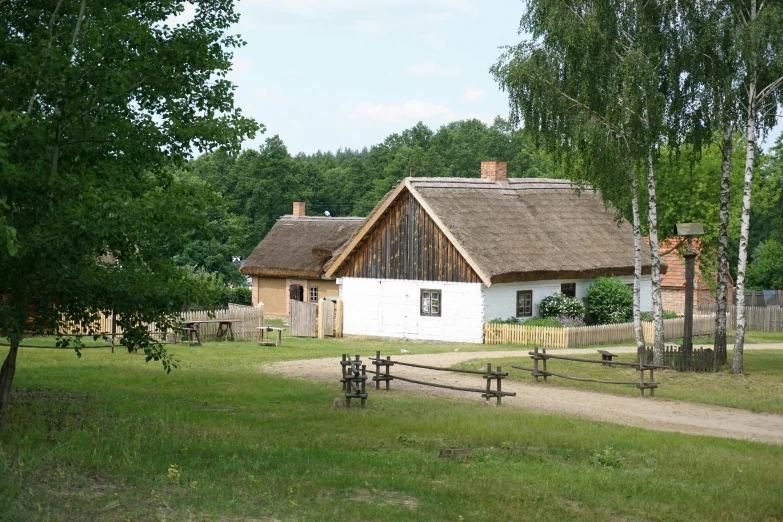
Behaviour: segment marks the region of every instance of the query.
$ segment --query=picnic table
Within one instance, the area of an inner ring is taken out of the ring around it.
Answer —
[[[194,336],[196,344],[200,345],[200,325],[207,324],[217,323],[218,327],[216,335],[218,339],[223,339],[227,338],[234,341],[233,323],[239,323],[243,320],[215,320],[203,320],[185,321],[185,330],[188,334],[188,343],[194,343]]]
[[[266,326],[257,327],[258,333],[258,345],[269,346],[280,346],[282,339],[282,332],[287,329],[276,327]],[[271,332],[277,332],[276,341],[264,340],[265,332],[270,333],[269,337],[271,338]]]

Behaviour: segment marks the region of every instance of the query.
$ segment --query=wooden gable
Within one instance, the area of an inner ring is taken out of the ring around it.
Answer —
[[[483,281],[409,190],[403,190],[379,218],[343,261],[337,271],[338,277],[352,277],[461,282],[479,283]]]

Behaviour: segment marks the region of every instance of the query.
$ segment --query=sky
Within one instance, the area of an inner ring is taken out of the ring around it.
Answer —
[[[233,69],[228,78],[236,84],[236,105],[267,128],[265,133],[245,142],[244,148],[256,148],[268,137],[278,134],[292,154],[369,146],[383,141],[389,134],[402,131],[421,121],[433,129],[458,119],[477,118],[490,124],[497,115],[508,117],[508,100],[488,71],[498,60],[504,46],[517,44],[524,38],[517,32],[523,11],[522,0],[237,0],[237,8],[241,17],[236,29],[248,45],[235,51]],[[771,145],[783,126],[781,122],[765,141]]]

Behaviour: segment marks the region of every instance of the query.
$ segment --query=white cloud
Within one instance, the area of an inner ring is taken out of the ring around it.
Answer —
[[[463,99],[470,102],[474,102],[481,101],[485,97],[485,92],[482,88],[472,87],[465,87],[462,91]]]
[[[350,25],[350,29],[356,32],[366,34],[376,35],[380,34],[384,34],[388,32],[385,26],[378,22],[370,20],[360,20]]]
[[[294,100],[279,92],[274,90],[261,88],[256,90],[255,93],[256,97],[264,102],[283,106],[290,107],[294,105]]]
[[[426,45],[438,51],[442,51],[447,47],[448,43],[448,39],[441,34],[436,32],[432,32],[425,35],[421,38],[422,42]]]
[[[461,72],[461,68],[454,66],[443,67],[439,66],[433,62],[426,62],[422,64],[411,66],[406,69],[406,73],[409,75],[418,76],[441,77],[449,77],[458,76]]]
[[[388,124],[412,122],[418,121],[439,122],[451,121],[457,119],[458,115],[455,111],[446,106],[415,99],[396,104],[377,104],[369,102],[360,102],[354,111],[346,116],[350,119],[366,123]]]

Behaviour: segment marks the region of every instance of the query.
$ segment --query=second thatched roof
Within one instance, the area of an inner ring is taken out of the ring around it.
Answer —
[[[243,264],[239,271],[246,275],[316,279],[322,276],[324,266],[353,235],[363,222],[365,218],[339,217],[296,217],[287,215],[280,218]]]

